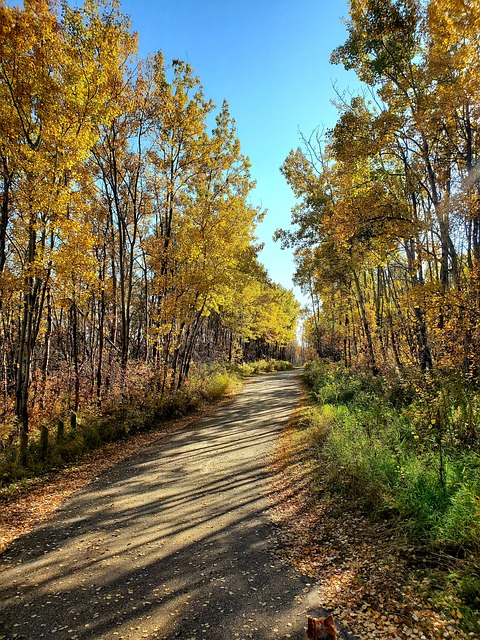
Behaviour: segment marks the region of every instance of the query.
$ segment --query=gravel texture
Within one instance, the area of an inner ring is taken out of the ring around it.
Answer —
[[[70,498],[50,520],[18,539],[0,557],[0,638],[32,640],[151,638],[191,640],[266,639],[281,638],[304,639],[305,614],[322,615],[315,602],[319,586],[280,561],[270,535],[272,524],[267,516],[269,487],[268,460],[278,436],[301,397],[297,370],[259,376],[248,381],[240,395],[211,415],[197,421],[142,450],[101,475]],[[352,637],[342,630],[342,638]]]

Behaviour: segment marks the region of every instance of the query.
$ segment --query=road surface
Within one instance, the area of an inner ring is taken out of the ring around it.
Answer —
[[[248,381],[240,395],[214,413],[157,442],[108,471],[84,489],[74,494],[52,519],[16,541],[1,557],[0,588],[0,639],[101,640],[153,638],[189,640],[266,639],[283,638],[304,639],[305,612],[315,613],[315,584],[278,560],[269,535],[267,461],[279,434],[300,398],[297,370],[259,376]]]

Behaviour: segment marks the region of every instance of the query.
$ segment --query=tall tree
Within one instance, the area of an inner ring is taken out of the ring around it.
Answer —
[[[19,426],[22,459],[26,454],[28,435],[28,398],[33,354],[39,331],[59,232],[70,225],[69,203],[70,193],[76,182],[78,169],[84,163],[95,136],[97,120],[109,118],[113,104],[108,89],[118,71],[116,50],[126,36],[127,26],[120,14],[105,7],[105,14],[101,14],[99,5],[88,1],[83,10],[64,8],[63,16],[58,15],[53,4],[42,0],[27,0],[22,9],[0,6],[0,19],[3,34],[0,52],[0,74],[2,111],[12,114],[12,125],[8,130],[5,144],[8,165],[16,167],[13,214],[9,221],[15,241],[16,252],[12,268],[21,274],[23,311],[20,322],[16,369],[16,391],[15,414]]]

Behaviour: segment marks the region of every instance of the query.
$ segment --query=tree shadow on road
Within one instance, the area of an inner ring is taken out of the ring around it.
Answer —
[[[172,638],[218,640],[227,638],[304,638],[305,605],[302,598],[311,590],[307,580],[276,558],[270,538],[271,525],[266,517],[268,478],[266,456],[299,398],[294,374],[288,372],[250,381],[239,399],[187,430],[181,431],[119,464],[76,495],[49,522],[16,541],[3,555],[0,615],[5,639],[27,639]]]

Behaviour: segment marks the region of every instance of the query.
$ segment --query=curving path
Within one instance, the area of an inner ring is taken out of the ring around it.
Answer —
[[[19,540],[0,557],[0,639],[61,640],[101,640],[153,638],[191,640],[266,639],[283,638],[304,639],[305,610],[315,611],[315,586],[275,557],[269,535],[266,462],[275,440],[300,398],[297,371],[264,375],[250,380],[236,399],[213,414],[161,440],[113,468],[71,498],[51,520]]]

